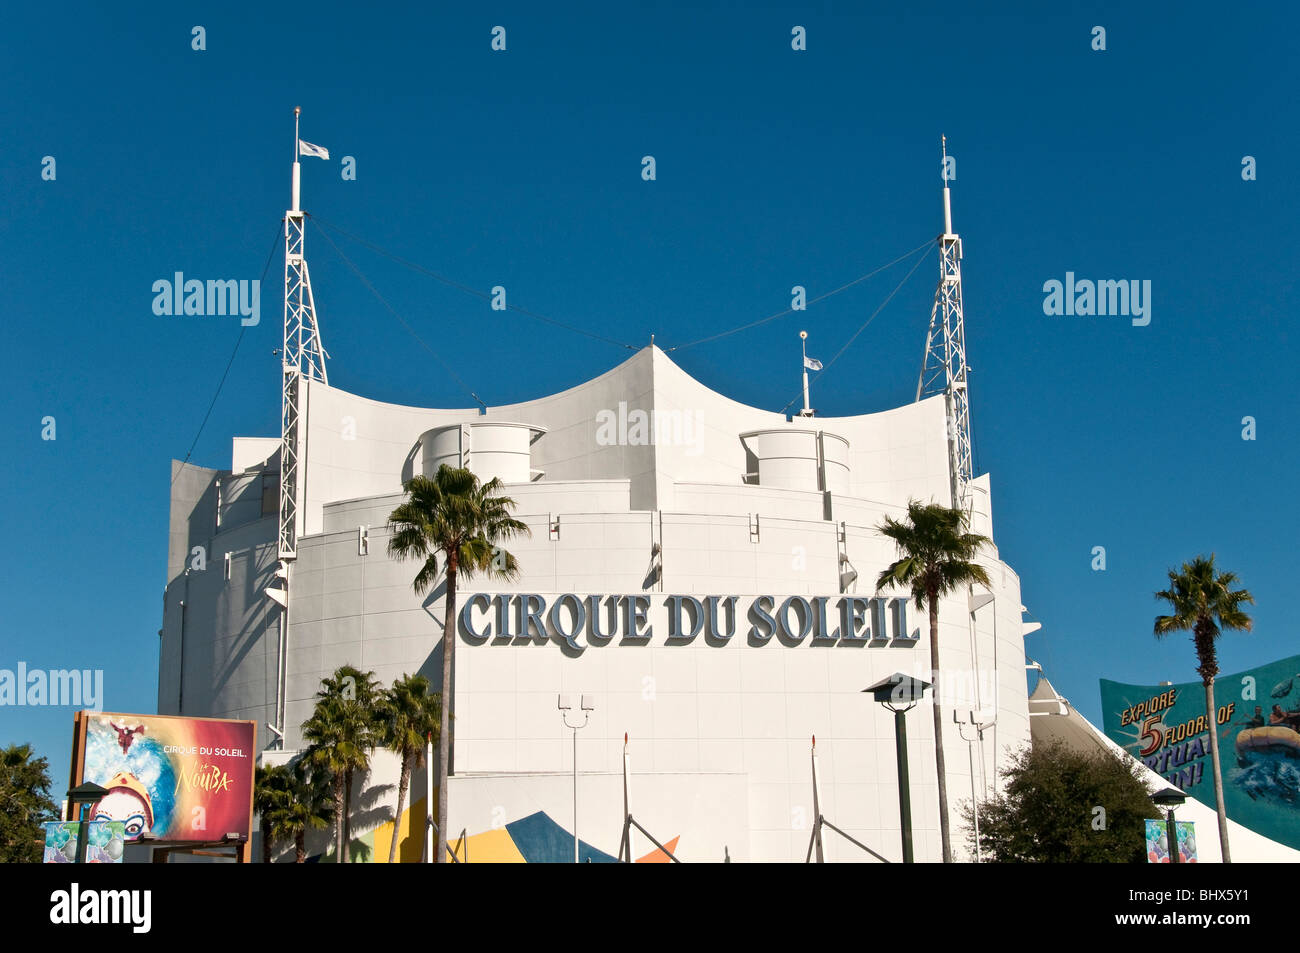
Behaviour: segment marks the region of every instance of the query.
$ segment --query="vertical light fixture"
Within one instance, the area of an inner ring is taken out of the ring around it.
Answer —
[[[573,708],[572,697],[562,694],[557,698],[557,707],[562,713],[564,726],[572,730],[573,744],[573,825],[574,847],[574,864],[579,863],[578,805],[577,780],[577,755],[576,740],[577,730],[586,727],[594,707],[592,696],[584,694],[580,696],[580,708],[583,713],[583,720],[581,724],[569,724],[568,714]]]

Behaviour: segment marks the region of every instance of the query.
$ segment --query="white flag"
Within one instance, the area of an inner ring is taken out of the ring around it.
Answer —
[[[300,139],[298,139],[300,155],[313,156],[328,160],[330,157],[327,149]]]
[[[803,360],[804,368],[814,371],[821,371],[823,367],[822,363],[819,360],[805,356]]]

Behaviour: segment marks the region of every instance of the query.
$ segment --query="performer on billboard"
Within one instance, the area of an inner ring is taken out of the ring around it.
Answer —
[[[120,772],[112,778],[107,786],[109,792],[98,802],[92,819],[96,821],[124,821],[126,837],[133,839],[151,831],[153,823],[152,799],[143,784],[132,773]]]

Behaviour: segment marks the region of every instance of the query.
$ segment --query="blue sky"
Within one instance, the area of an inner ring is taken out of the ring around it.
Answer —
[[[992,473],[996,538],[1042,631],[1025,642],[1060,690],[1099,724],[1098,677],[1138,683],[1195,678],[1190,642],[1152,640],[1153,597],[1170,566],[1210,550],[1256,594],[1255,633],[1224,637],[1221,666],[1227,673],[1296,652],[1296,627],[1288,620],[1300,442],[1293,403],[1295,264],[1291,165],[1300,148],[1294,105],[1296,14],[1283,5],[1178,5],[1176,16],[1127,4],[934,6],[933,12],[842,3],[669,5],[448,5],[401,13],[328,2],[306,5],[174,6],[10,10],[0,40],[3,299],[3,573],[9,608],[0,627],[0,667],[104,669],[106,709],[150,711],[156,703],[157,638],[165,579],[169,461],[187,453],[240,332],[238,319],[154,316],[151,285],[162,277],[259,278],[288,200],[293,106],[304,107],[302,137],[331,149],[331,162],[304,159],[304,207],[320,218],[477,290],[505,285],[511,303],[629,345],[685,343],[783,310],[795,283],[821,295],[920,245],[940,230],[939,134],[955,156],[954,222],[962,237],[976,463]],[[631,355],[627,348],[558,329],[414,273],[334,234],[335,242],[444,359],[489,405],[537,397],[591,378]],[[307,247],[333,384],[379,399],[430,406],[467,406],[472,400],[310,228]],[[809,354],[829,361],[903,276],[907,262],[791,317],[670,355],[690,373],[729,397],[777,411],[798,392],[798,329],[809,330]],[[825,414],[867,413],[912,399],[937,267],[932,255],[813,390]],[[192,460],[229,467],[230,436],[278,434],[279,251],[263,292],[261,324],[248,329]],[[1043,315],[1043,282],[1066,275],[1152,281],[1152,321]],[[57,796],[67,787],[71,709],[0,709],[0,743],[30,741],[51,760]],[[492,26],[506,27],[507,51],[490,50]],[[807,51],[791,50],[792,26],[807,28]],[[1090,569],[1092,547],[1106,547],[1107,570]],[[56,417],[57,440],[41,440],[42,417]],[[657,180],[641,180],[643,155],[655,156]],[[1093,26],[1106,27],[1106,51],[1091,50]],[[1257,418],[1257,440],[1240,438],[1245,415]],[[1258,180],[1242,181],[1245,155],[1256,157]],[[190,48],[194,25],[206,28],[206,50]],[[340,177],[343,155],[355,157],[356,180]],[[56,179],[40,177],[45,155],[56,157]]]

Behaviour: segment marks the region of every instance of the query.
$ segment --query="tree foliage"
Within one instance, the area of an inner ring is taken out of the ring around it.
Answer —
[[[331,779],[335,807],[335,862],[349,863],[351,835],[350,807],[354,780],[358,774],[364,776],[369,770],[371,752],[379,742],[378,706],[381,687],[373,678],[374,672],[363,672],[350,664],[337,669],[333,676],[322,680],[312,715],[302,726],[303,737],[309,744],[307,758]]]
[[[286,805],[290,797],[290,768],[286,765],[260,765],[256,768],[254,786],[254,810],[259,816],[262,841],[262,863],[270,863],[273,857],[275,841],[279,839],[272,817]]]
[[[913,500],[908,503],[907,518],[901,521],[887,515],[878,528],[879,532],[894,542],[901,557],[879,574],[876,584],[878,591],[894,586],[909,590],[918,609],[933,605],[935,601],[975,582],[991,588],[991,583],[984,568],[974,561],[982,548],[991,544],[991,540],[983,535],[967,532],[967,521],[962,511],[934,503],[926,504]]]
[[[300,757],[287,764],[257,767],[254,804],[260,816],[263,841],[263,862],[270,863],[276,844],[291,840],[295,845],[295,862],[305,862],[305,837],[310,830],[328,828],[335,816],[332,776],[315,766],[309,757]]]
[[[433,588],[440,574],[439,554],[446,566],[467,580],[482,572],[491,578],[511,581],[518,578],[519,566],[514,556],[501,547],[509,539],[530,535],[527,525],[510,514],[517,503],[512,498],[498,494],[504,485],[496,478],[480,484],[478,477],[467,469],[458,469],[442,464],[433,479],[419,474],[403,485],[408,498],[390,513],[388,552],[392,558],[424,560],[412,584],[416,594],[423,595]]]
[[[1139,863],[1145,861],[1145,819],[1162,817],[1139,779],[1137,762],[1127,764],[1101,751],[1094,754],[1082,753],[1060,742],[1029,746],[1015,756],[1006,774],[1002,794],[979,805],[980,847],[986,859],[995,862],[1044,863]],[[974,837],[970,803],[963,807],[973,851]]]
[[[421,674],[406,675],[396,680],[383,694],[378,713],[381,739],[384,746],[401,758],[397,803],[388,863],[396,862],[402,815],[407,797],[412,770],[421,766],[426,744],[431,741],[436,744],[440,734],[441,694],[431,692],[429,680]]]
[[[43,822],[58,819],[56,803],[49,797],[50,780],[47,759],[33,757],[33,750],[30,744],[14,744],[0,750],[0,863],[28,862],[39,863],[42,859],[44,844]]]
[[[1240,582],[1235,572],[1218,570],[1215,564],[1215,555],[1200,556],[1182,565],[1181,571],[1169,570],[1169,588],[1155,593],[1155,598],[1169,603],[1173,613],[1155,617],[1154,634],[1159,639],[1177,631],[1191,631],[1198,659],[1198,672],[1204,684],[1210,684],[1218,674],[1216,642],[1223,630],[1250,631],[1254,622],[1241,606],[1254,603],[1254,597],[1246,589],[1233,589]]]

